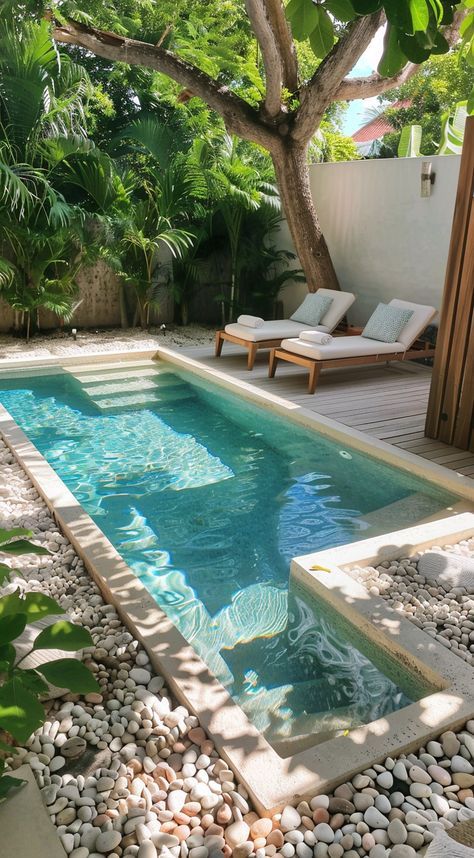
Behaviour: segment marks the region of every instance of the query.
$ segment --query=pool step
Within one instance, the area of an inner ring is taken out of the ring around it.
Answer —
[[[152,392],[142,394],[138,393],[126,393],[118,394],[110,398],[99,398],[90,400],[101,412],[114,413],[132,408],[143,408],[156,407],[160,405],[166,405],[189,398],[189,390],[183,385],[182,389],[177,390],[152,393]]]
[[[90,365],[68,370],[69,374],[80,389],[83,396],[102,413],[110,414],[133,408],[154,408],[188,398],[190,389],[168,370],[152,365],[148,362],[126,366],[122,363],[105,366]]]

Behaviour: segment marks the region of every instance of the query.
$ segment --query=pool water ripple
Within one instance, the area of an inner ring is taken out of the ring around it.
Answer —
[[[204,385],[192,385],[186,376],[167,373],[164,403],[138,409],[125,408],[112,414],[100,413],[65,374],[0,384],[0,399],[114,545],[177,627],[275,747],[310,732],[324,738],[384,715],[410,702],[402,676],[391,677],[378,667],[378,655],[355,647],[346,629],[322,606],[288,586],[291,557],[379,533],[369,514],[412,495],[422,498],[423,510],[440,508],[452,499],[423,482],[302,429]],[[384,530],[400,526],[391,511]],[[180,401],[171,402],[174,390]]]

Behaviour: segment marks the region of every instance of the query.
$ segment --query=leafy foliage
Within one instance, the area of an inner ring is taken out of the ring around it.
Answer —
[[[29,652],[18,658],[14,642],[22,633],[26,626],[46,617],[64,613],[58,602],[39,592],[31,592],[24,594],[17,590],[10,594],[0,597],[0,729],[10,734],[16,742],[25,743],[29,737],[45,721],[45,712],[39,698],[48,690],[47,682],[84,694],[98,690],[99,686],[90,671],[77,659],[57,659],[41,665],[34,669],[25,669],[20,666],[29,653],[33,651],[56,648],[67,651],[89,646],[93,643],[90,633],[85,629],[65,620],[59,620],[43,629],[37,635]],[[22,537],[31,537],[31,532],[22,528],[10,530],[0,530],[0,553],[13,555],[30,554],[50,554],[48,550]],[[0,759],[0,801],[4,800],[12,790],[22,785],[23,780],[2,774],[5,767],[4,759]],[[0,583],[5,581],[13,570],[5,564],[0,564]],[[3,752],[14,753],[14,748],[0,742],[0,748]]]

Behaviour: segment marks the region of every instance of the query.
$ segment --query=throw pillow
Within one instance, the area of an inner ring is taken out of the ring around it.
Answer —
[[[413,311],[399,308],[394,306],[379,303],[377,307],[369,319],[362,333],[362,336],[368,338],[382,342],[389,343],[397,342],[399,335],[413,314]]]

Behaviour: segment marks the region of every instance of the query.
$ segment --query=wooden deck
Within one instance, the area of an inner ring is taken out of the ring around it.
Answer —
[[[246,369],[246,352],[226,344],[221,358],[216,359],[211,346],[180,349],[186,355],[205,364],[318,413],[361,431],[469,477],[474,477],[474,454],[425,437],[424,428],[432,369],[419,363],[395,363],[322,372],[315,395],[306,394],[307,372],[293,365],[279,364],[275,379],[268,379],[268,352],[257,354],[254,370],[250,372]]]

